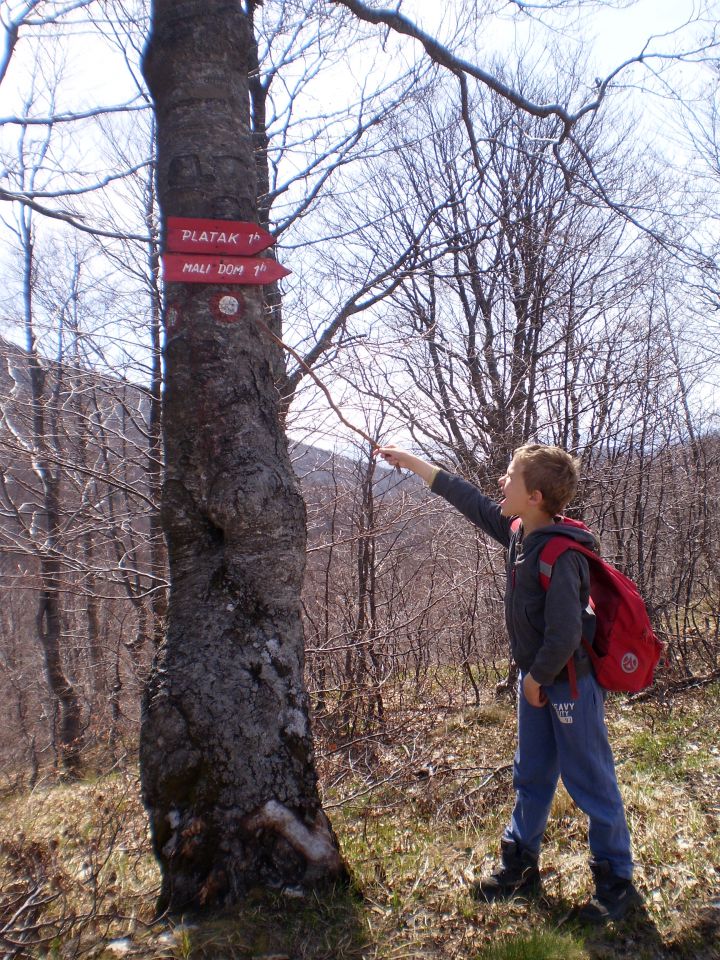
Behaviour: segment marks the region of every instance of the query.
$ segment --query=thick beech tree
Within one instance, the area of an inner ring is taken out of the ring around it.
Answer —
[[[273,333],[264,325],[262,289],[168,283],[166,291],[165,388],[163,414],[166,473],[162,502],[163,525],[169,548],[170,592],[166,641],[159,652],[145,698],[141,744],[142,784],[164,881],[159,905],[173,910],[233,902],[252,886],[314,885],[347,875],[332,830],[319,805],[303,681],[303,644],[300,609],[305,540],[304,509],[289,462],[277,387],[284,363],[275,339],[280,311],[271,309]],[[258,169],[267,206],[267,179],[255,151],[265,144],[265,102],[257,86],[258,57],[252,26],[259,0],[153,0],[151,29],[142,70],[155,103],[158,139],[158,195],[164,223],[169,216],[257,221],[267,214],[258,210]],[[645,52],[596,82],[590,96],[575,108],[559,103],[536,103],[485,70],[457,56],[398,13],[352,0],[333,0],[337,12],[414,39],[433,63],[457,77],[462,118],[477,154],[468,83],[478,83],[542,123],[542,141],[571,187],[572,158],[578,159],[594,198],[610,203],[592,161],[574,134],[599,108],[620,70],[666,54]],[[325,351],[339,328],[332,323],[322,346]],[[288,397],[296,385],[290,377]]]
[[[278,414],[278,398],[273,372],[282,361],[260,324],[264,298],[260,287],[227,288],[170,283],[166,291],[166,373],[163,418],[166,465],[162,515],[169,551],[170,589],[166,640],[158,655],[145,697],[141,741],[142,785],[163,878],[160,907],[174,910],[235,902],[252,886],[315,885],[345,877],[345,868],[318,796],[303,676],[303,639],[299,607],[305,548],[305,516]],[[253,41],[248,6],[233,0],[155,0],[143,71],[155,104],[158,138],[158,191],[162,215],[257,221],[256,163],[250,126],[248,76]],[[216,307],[221,294],[235,298],[239,309],[230,319]]]

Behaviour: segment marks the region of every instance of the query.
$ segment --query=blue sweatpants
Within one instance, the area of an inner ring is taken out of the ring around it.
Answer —
[[[572,700],[568,681],[543,687],[549,701],[542,709],[531,706],[523,695],[521,673],[518,694],[518,745],[514,760],[513,784],[516,792],[515,806],[505,836],[538,855],[559,775],[571,797],[589,819],[589,844],[592,858],[608,862],[614,875],[632,879],[633,866],[630,839],[605,722],[603,693],[592,674],[578,679],[578,699]]]

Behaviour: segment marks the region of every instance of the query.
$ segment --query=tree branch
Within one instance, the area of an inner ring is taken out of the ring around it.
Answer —
[[[588,113],[597,112],[610,86],[619,73],[633,64],[646,62],[651,59],[670,60],[694,59],[701,53],[706,54],[719,46],[714,33],[710,41],[700,47],[688,51],[675,53],[647,53],[645,47],[641,53],[626,60],[596,84],[596,96],[574,113],[560,103],[536,103],[486,70],[456,55],[399,12],[387,9],[374,9],[359,0],[330,0],[330,2],[343,6],[361,20],[375,24],[383,24],[396,32],[410,37],[421,43],[429,57],[437,64],[446,68],[457,75],[469,75],[525,113],[543,119],[555,117],[562,122],[563,128],[559,138],[553,138],[553,142],[560,143],[567,138],[573,126]]]
[[[95,236],[105,237],[110,239],[131,240],[147,243],[151,239],[147,236],[109,231],[86,225],[77,216],[46,207],[38,203],[29,195],[0,189],[0,200],[18,202],[41,215],[67,223],[77,230]]]

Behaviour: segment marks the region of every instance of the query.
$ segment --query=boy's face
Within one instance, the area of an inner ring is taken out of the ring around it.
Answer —
[[[542,498],[537,490],[533,493],[527,490],[522,470],[518,463],[513,458],[506,473],[498,480],[503,497],[500,505],[502,516],[517,516],[524,517],[533,506],[537,506],[538,497],[541,503]]]

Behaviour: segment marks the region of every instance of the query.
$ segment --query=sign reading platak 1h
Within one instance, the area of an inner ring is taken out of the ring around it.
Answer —
[[[162,257],[165,281],[177,282],[221,284],[269,284],[291,273],[273,259],[247,256],[265,249],[274,243],[273,236],[256,223],[186,218],[167,218],[167,251]]]

